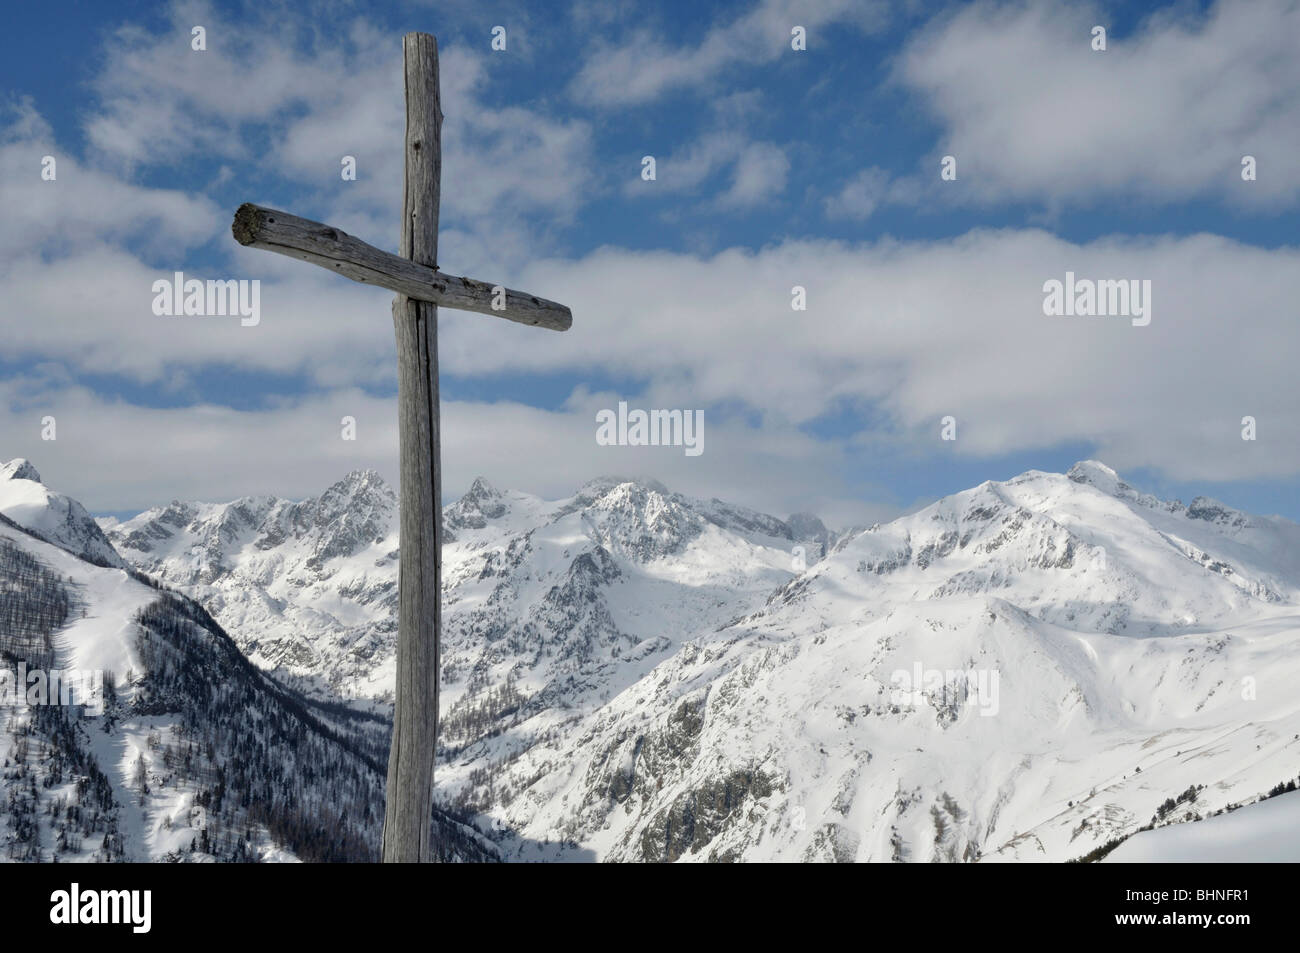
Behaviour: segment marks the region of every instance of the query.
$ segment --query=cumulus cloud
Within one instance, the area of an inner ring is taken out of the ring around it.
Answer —
[[[1130,35],[1110,34],[1106,52],[1091,50],[1091,28],[1112,25],[1105,13],[1092,3],[1007,3],[986,1],[956,8],[910,40],[896,63],[895,77],[916,93],[944,127],[936,154],[957,156],[961,175],[949,195],[978,205],[1019,200],[1056,208],[1123,196],[1161,202],[1208,196],[1257,211],[1300,201],[1300,90],[1300,58],[1295,55],[1300,32],[1300,6],[1290,0],[1221,0],[1206,11],[1178,4],[1148,15]],[[1257,182],[1242,182],[1240,161],[1247,154],[1257,156],[1260,170]]]
[[[1149,466],[1181,478],[1216,479],[1289,476],[1300,472],[1300,396],[1292,385],[1292,360],[1300,342],[1292,311],[1277,304],[1300,297],[1300,252],[1293,248],[1261,249],[1211,235],[1069,242],[1042,230],[981,230],[941,241],[850,243],[792,240],[754,252],[732,249],[712,256],[603,250],[579,261],[539,261],[523,280],[545,279],[577,316],[574,330],[520,350],[492,348],[493,328],[467,321],[449,341],[445,360],[469,373],[590,369],[669,382],[686,400],[747,406],[770,422],[814,423],[844,401],[876,409],[869,419],[881,444],[935,449],[940,417],[954,414],[962,424],[955,451],[977,457],[1084,441],[1116,467]],[[1081,278],[1152,280],[1152,321],[1137,328],[1125,317],[1046,317],[1043,284],[1069,271]],[[1248,414],[1269,422],[1272,437],[1249,443],[1240,440],[1240,418]],[[808,311],[791,311],[791,287],[806,287]]]
[[[402,187],[404,114],[401,45],[394,35],[355,17],[327,35],[310,30],[304,20],[273,9],[249,12],[237,20],[201,3],[173,4],[165,29],[154,32],[137,25],[123,26],[106,42],[104,67],[92,83],[98,107],[85,123],[90,145],[124,171],[202,158],[230,160],[225,179],[260,181],[275,171],[316,193],[312,203],[344,229],[379,233],[372,243],[395,246]],[[460,239],[474,249],[494,248],[501,259],[559,221],[567,221],[594,193],[591,128],[584,119],[557,118],[524,106],[493,108],[485,100],[491,78],[484,64],[489,51],[450,44],[440,49],[444,188],[440,205],[454,248]],[[198,53],[190,48],[190,29],[197,22],[207,28],[207,50]],[[357,181],[340,184],[342,156],[357,158]]]
[[[735,248],[711,255],[602,249],[576,259],[546,258],[515,269],[502,279],[573,306],[576,328],[561,335],[508,326],[477,315],[444,312],[440,342],[444,371],[468,376],[517,373],[621,375],[654,389],[661,406],[740,407],[787,436],[848,404],[873,409],[865,418],[884,424],[871,438],[892,445],[933,446],[937,418],[952,413],[962,423],[957,453],[990,455],[1084,440],[1115,466],[1151,466],[1183,479],[1291,476],[1300,471],[1297,401],[1289,355],[1300,345],[1291,312],[1277,303],[1300,300],[1300,254],[1293,248],[1262,249],[1207,235],[1073,243],[1039,230],[979,231],[940,241],[857,243],[791,239],[753,251]],[[244,329],[235,318],[158,318],[150,311],[153,279],[170,274],[124,250],[116,241],[125,206],[155,208],[162,232],[180,244],[200,240],[219,221],[203,202],[98,178],[80,202],[57,197],[66,182],[39,183],[32,165],[11,207],[20,220],[45,223],[51,214],[79,238],[59,255],[18,249],[0,267],[10,313],[24,316],[6,326],[6,358],[60,363],[74,373],[117,374],[143,381],[171,382],[207,367],[304,375],[326,389],[392,384],[394,369],[387,294],[283,258],[238,248],[233,275],[263,277],[262,324]],[[1043,283],[1070,270],[1082,277],[1152,279],[1152,325],[1135,329],[1125,319],[1049,318],[1042,314]],[[45,130],[25,113],[26,140],[0,145],[0,162],[31,165]],[[1258,418],[1260,439],[1251,445],[1239,440],[1239,421],[1245,414]],[[807,288],[808,311],[791,311],[791,287]],[[23,211],[28,201],[54,201],[56,213]]]
[[[24,254],[51,256],[72,254],[105,243],[135,242],[152,251],[189,249],[209,240],[223,215],[209,199],[176,190],[142,187],[86,165],[58,145],[51,127],[28,97],[0,112],[0,208],[4,208],[4,227],[0,229],[0,260]],[[54,158],[55,180],[42,180],[42,158],[48,155]]]
[[[85,132],[92,147],[129,167],[175,162],[201,153],[237,159],[250,153],[239,126],[246,121],[268,121],[321,98],[347,83],[349,64],[339,49],[317,44],[300,55],[293,50],[309,38],[301,24],[265,8],[255,20],[237,26],[206,3],[181,2],[165,9],[166,27],[160,34],[132,22],[119,27],[104,48],[104,64],[92,84],[100,107],[86,119]],[[207,49],[198,52],[191,48],[191,29],[198,23],[205,27]],[[364,44],[374,38],[353,36]]]
[[[226,156],[211,187],[235,181],[265,182],[268,172],[300,191],[302,183],[323,183],[314,200],[293,203],[294,211],[331,221],[381,247],[396,248],[400,219],[403,110],[400,43],[355,20],[332,47],[301,36],[301,21],[268,13],[232,24],[203,4],[177,4],[161,32],[128,26],[109,37],[102,72],[94,82],[100,109],[88,119],[86,158],[60,142],[31,98],[15,100],[0,116],[0,196],[7,226],[0,231],[0,276],[12,321],[6,324],[4,359],[60,361],[73,370],[179,384],[202,367],[303,376],[323,386],[390,384],[394,378],[389,293],[348,283],[280,257],[236,247],[229,232],[233,203],[220,205],[197,190],[188,192],[136,184],[132,168]],[[582,120],[553,120],[520,107],[484,108],[479,100],[488,86],[481,55],[454,47],[443,49],[444,177],[457,186],[443,190],[442,262],[448,270],[488,277],[515,286],[516,264],[537,251],[536,238],[589,198],[590,129]],[[252,329],[226,318],[161,318],[152,314],[153,282],[177,271],[196,279],[260,279],[263,323]],[[259,183],[239,197],[283,208],[284,195]],[[254,161],[247,148],[274,123],[285,133]],[[361,172],[355,183],[340,182],[339,158],[355,153]],[[191,24],[207,24],[208,50],[190,50]],[[44,154],[58,161],[56,181],[39,178]],[[155,135],[158,120],[178,135]]]
[[[1110,238],[1079,244],[1036,230],[979,231],[940,241],[849,243],[791,239],[756,250],[731,249],[712,255],[602,249],[576,259],[542,258],[502,278],[573,307],[577,322],[566,335],[502,325],[481,315],[443,312],[440,342],[444,372],[463,375],[538,374],[619,375],[654,389],[661,406],[740,407],[787,436],[845,405],[873,409],[864,419],[883,424],[872,440],[932,448],[939,417],[953,413],[962,424],[956,452],[986,456],[1083,440],[1114,466],[1151,466],[1183,480],[1290,476],[1300,472],[1297,401],[1289,355],[1300,345],[1291,311],[1277,303],[1300,300],[1300,256],[1294,248],[1262,249],[1207,235],[1139,240]],[[57,256],[18,250],[0,268],[12,320],[6,325],[6,358],[59,363],[75,373],[117,374],[143,381],[171,382],[210,367],[306,376],[325,389],[392,384],[394,370],[388,294],[279,257],[238,248],[233,275],[263,277],[262,324],[244,329],[235,318],[158,318],[150,311],[152,280],[170,273],[135,257],[113,241],[124,205],[157,203],[160,220],[179,242],[203,238],[189,222],[216,222],[204,204],[103,179],[81,203],[57,200],[66,225],[85,238]],[[1042,313],[1043,283],[1069,271],[1083,277],[1152,279],[1153,323],[1137,329],[1121,318],[1048,318]],[[1239,440],[1239,421],[1246,414],[1258,418],[1260,439],[1252,445]],[[791,287],[807,288],[808,311],[791,311]],[[29,187],[14,197],[20,219],[25,196],[42,191]],[[15,163],[11,142],[0,148],[0,161]]]

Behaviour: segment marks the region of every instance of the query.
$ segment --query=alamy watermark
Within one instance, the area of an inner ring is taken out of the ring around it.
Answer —
[[[596,441],[599,446],[682,446],[687,456],[699,456],[703,451],[703,410],[629,409],[626,401],[619,401],[617,413],[611,409],[602,409],[596,413],[597,424]]]
[[[178,270],[172,279],[159,279],[153,282],[152,289],[155,296],[151,306],[156,316],[241,316],[241,326],[252,327],[260,324],[260,280],[232,279],[210,280],[188,279]]]
[[[104,672],[100,670],[58,669],[28,669],[26,662],[19,662],[15,669],[0,667],[0,707],[57,706],[82,705],[88,715],[97,716],[104,713]]]
[[[992,669],[940,670],[925,669],[918,660],[911,670],[897,669],[890,675],[892,704],[899,707],[918,707],[930,700],[952,706],[961,700],[973,698],[981,716],[996,716],[1000,708],[1000,672]]]
[[[72,882],[68,890],[57,890],[51,893],[50,923],[57,925],[129,925],[135,934],[150,933],[152,890],[144,889],[98,890],[81,888],[79,882]]]
[[[1044,293],[1043,313],[1048,316],[1131,316],[1133,326],[1147,326],[1151,320],[1152,279],[1099,279],[1076,279],[1074,271],[1067,271],[1064,282],[1051,278],[1041,286]]]

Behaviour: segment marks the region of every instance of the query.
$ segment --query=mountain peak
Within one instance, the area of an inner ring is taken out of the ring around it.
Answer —
[[[1066,475],[1073,482],[1091,485],[1109,494],[1118,496],[1131,489],[1127,484],[1122,481],[1116,471],[1101,462],[1093,460],[1086,460],[1075,463]]]
[[[502,495],[495,487],[482,476],[477,476],[473,481],[469,489],[464,493],[464,498],[474,501],[497,499]]]
[[[79,502],[49,489],[44,484],[39,473],[27,460],[19,458],[0,466],[0,513],[40,539],[100,566],[122,568],[126,566],[99,526]]]
[[[27,460],[23,458],[17,458],[0,466],[0,479],[17,479],[28,480],[39,483],[43,482],[41,476],[34,466]]]
[[[507,512],[507,506],[502,494],[483,477],[478,475],[464,495],[444,510],[444,526],[453,532],[459,529],[484,529],[488,520],[499,518]]]
[[[396,501],[396,496],[393,490],[375,469],[359,469],[350,472],[327,489],[315,502],[330,509],[339,507],[348,508],[362,501],[370,501],[377,498],[384,501]]]
[[[342,484],[355,487],[386,486],[386,482],[378,471],[371,468],[352,470],[340,481]]]
[[[586,482],[578,489],[577,497],[596,498],[620,486],[629,484],[646,489],[665,496],[670,495],[670,490],[658,480],[651,478],[616,475],[611,474],[594,478]]]

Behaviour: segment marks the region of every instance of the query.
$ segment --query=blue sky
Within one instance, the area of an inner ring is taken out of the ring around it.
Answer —
[[[395,475],[394,375],[388,295],[233,243],[228,222],[238,204],[251,200],[335,224],[395,251],[401,188],[401,33],[416,28],[439,35],[445,120],[441,261],[446,270],[529,290],[572,305],[575,328],[561,336],[446,311],[442,320],[445,491],[453,498],[479,473],[495,483],[559,497],[600,473],[646,474],[693,495],[718,496],[781,513],[810,508],[837,523],[876,521],[979,482],[1099,457],[1139,487],[1168,496],[1212,495],[1244,509],[1299,518],[1300,406],[1295,385],[1300,119],[1296,4],[939,4],[769,0],[756,3],[385,4],[53,3],[10,10],[0,98],[0,196],[15,212],[0,230],[6,307],[0,318],[0,457],[29,456],[50,482],[100,512],[129,512],[173,498],[227,499],[247,493],[306,496],[358,465]],[[1154,280],[1153,322],[1043,316],[1041,284],[1065,273]],[[189,276],[262,280],[262,323],[152,315],[150,282],[180,269]],[[595,445],[595,412],[617,404],[705,410],[706,452]],[[809,310],[790,311],[790,288],[807,287]],[[940,157],[956,155],[957,180],[940,181]],[[1108,28],[1106,52],[1089,49],[1093,24]],[[357,418],[359,440],[340,440],[341,416]],[[340,179],[343,154],[358,158],[357,182]],[[39,179],[44,154],[58,158],[57,181]],[[1244,154],[1258,159],[1258,180],[1240,180]],[[957,418],[957,440],[940,440],[941,417]],[[1259,421],[1256,441],[1239,439],[1245,414]],[[806,27],[807,50],[790,49],[791,26]],[[207,50],[189,49],[194,24],[205,26]],[[45,415],[58,419],[58,440],[40,439]],[[496,24],[506,27],[507,51],[489,48]],[[645,154],[658,162],[655,182],[639,177]]]

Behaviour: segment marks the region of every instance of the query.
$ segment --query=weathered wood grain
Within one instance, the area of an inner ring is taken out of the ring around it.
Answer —
[[[231,228],[236,241],[245,246],[272,251],[323,267],[358,282],[379,286],[415,299],[454,309],[492,315],[527,325],[562,331],[572,327],[572,314],[567,306],[523,292],[505,288],[503,310],[494,310],[493,285],[473,279],[448,275],[436,269],[436,263],[415,262],[379,249],[335,227],[246,202],[237,211]]]
[[[400,469],[399,627],[394,721],[388,773],[382,855],[383,862],[429,862],[432,858],[430,839],[439,694],[439,665],[441,546],[441,488],[437,338],[437,304],[400,294],[392,306],[398,358]],[[410,33],[403,37],[407,114],[401,251],[418,265],[436,266],[440,191],[440,110],[436,39],[429,34]]]

